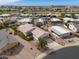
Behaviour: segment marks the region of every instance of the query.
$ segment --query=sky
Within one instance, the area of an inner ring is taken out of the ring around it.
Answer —
[[[57,5],[72,5],[79,6],[79,0],[0,0],[0,5],[11,5],[24,6],[44,6]]]

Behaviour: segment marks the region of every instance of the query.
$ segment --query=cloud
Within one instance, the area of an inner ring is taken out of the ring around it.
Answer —
[[[21,0],[0,0],[0,5],[4,5],[8,4],[15,3]]]

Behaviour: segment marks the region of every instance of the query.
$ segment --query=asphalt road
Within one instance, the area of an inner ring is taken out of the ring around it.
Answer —
[[[53,52],[48,55],[42,59],[79,59],[79,46],[74,46],[72,47],[67,47],[59,50],[53,53]]]

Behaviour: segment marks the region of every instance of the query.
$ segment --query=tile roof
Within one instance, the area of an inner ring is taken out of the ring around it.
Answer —
[[[20,25],[17,29],[22,32],[28,32],[34,29],[33,25],[31,24],[23,24],[25,25]]]
[[[62,21],[60,19],[56,18],[51,18],[50,21]]]
[[[34,36],[37,36],[35,37],[39,38],[44,35],[49,33],[39,28],[35,28],[32,32]]]
[[[32,22],[32,19],[30,18],[24,18],[20,20],[17,21],[20,22]]]

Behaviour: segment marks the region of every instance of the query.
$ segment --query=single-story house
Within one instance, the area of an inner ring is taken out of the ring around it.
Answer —
[[[65,14],[64,17],[72,17],[72,14]]]
[[[57,18],[51,18],[50,21],[52,24],[62,24],[62,20],[61,20]]]
[[[0,30],[0,53],[7,50],[7,49],[11,49],[11,48],[15,47],[18,42],[16,40],[13,36],[9,34],[5,31],[4,30]]]
[[[19,23],[24,24],[29,23],[27,24],[32,24],[33,20],[32,22],[32,18],[24,18],[16,21]]]
[[[21,25],[16,28],[23,33],[24,33],[25,36],[28,32],[30,32],[36,28],[31,24],[23,24],[25,25]]]
[[[12,17],[6,21],[7,23],[12,24],[16,23],[18,19],[17,18],[19,17]]]
[[[4,14],[0,15],[0,17],[8,17],[12,15],[10,14]]]
[[[72,32],[72,31],[62,26],[53,26],[49,28],[48,27],[49,32],[51,32],[52,34],[52,32],[63,38],[64,37],[70,36]]]
[[[2,14],[1,13],[0,18],[2,18],[2,21],[5,22],[10,19],[11,19],[12,15],[13,14]]]
[[[74,32],[79,32],[79,24],[73,23],[68,23],[67,29],[68,28]]]
[[[22,17],[32,16],[33,15],[27,14],[20,14],[21,18]]]
[[[45,18],[37,18],[39,19],[35,19],[34,22],[35,25],[42,25],[47,24],[47,19]]]
[[[45,38],[49,37],[49,33],[37,27],[32,31],[33,36],[35,40],[43,39],[47,39]]]
[[[64,19],[63,17],[63,22],[66,23],[69,21],[71,21],[71,22],[75,20],[73,18],[65,17]]]
[[[74,23],[79,24],[79,19],[73,19],[72,23]]]
[[[79,14],[75,14],[73,15],[77,18],[79,18]]]
[[[67,18],[63,18],[64,23],[69,23],[70,22],[74,23],[79,24],[79,19],[70,18],[66,17]]]

